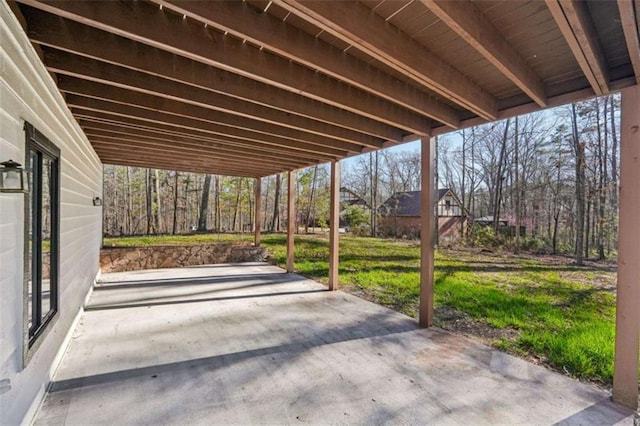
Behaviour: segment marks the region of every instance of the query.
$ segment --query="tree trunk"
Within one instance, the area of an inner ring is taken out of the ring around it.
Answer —
[[[280,228],[280,213],[279,208],[280,204],[281,184],[281,175],[277,173],[276,178],[274,200],[273,213],[270,228],[270,232],[279,232]]]
[[[133,235],[132,215],[133,217],[132,193],[130,175],[130,168],[127,166],[125,169],[126,182],[127,190],[126,194],[127,198],[127,210],[126,215],[127,235]]]
[[[242,186],[242,179],[238,178],[237,181],[236,190],[237,190],[236,194],[236,198],[233,217],[232,226],[232,231],[236,231],[237,220],[239,211]]]
[[[192,177],[190,173],[185,180],[184,199],[184,211],[182,216],[183,222],[182,230],[190,231],[189,216],[190,208],[189,197],[189,188]]]
[[[317,179],[317,164],[314,167],[311,187],[309,193],[308,207],[306,212],[305,225],[305,233],[308,233],[308,231],[312,214],[312,210],[314,202],[314,197]]]
[[[211,175],[206,173],[204,180],[203,188],[199,212],[198,229],[199,232],[207,232],[207,219],[209,199],[211,182]]]
[[[145,189],[146,197],[146,234],[150,236],[152,229],[152,190],[151,173],[151,169],[146,169]]]
[[[179,185],[179,173],[175,172],[174,182],[173,207],[173,216],[172,233],[174,236],[177,232],[177,225],[178,207]]]
[[[154,177],[155,199],[155,209],[154,213],[155,233],[161,233],[163,227],[162,220],[161,197],[160,183],[159,170],[155,169],[154,172]]]
[[[573,146],[576,159],[575,167],[576,187],[576,226],[575,232],[576,238],[575,247],[576,265],[583,265],[583,260],[585,221],[585,145],[579,141],[577,122],[577,117],[575,105],[573,103],[571,108],[572,114],[572,132]]]
[[[496,185],[494,199],[493,222],[494,232],[498,233],[501,199],[502,195],[503,171],[503,163],[505,162],[506,148],[510,119],[507,119],[504,130],[499,158],[498,162],[495,183],[496,181]]]
[[[462,168],[461,173],[462,171],[461,192],[460,190],[462,208],[464,208],[466,204],[465,205],[466,197],[466,137],[464,129],[462,131]],[[464,221],[460,221],[460,235],[464,237]],[[438,220],[435,221],[438,222]]]
[[[214,217],[214,228],[216,232],[220,232],[221,228],[221,216],[220,193],[220,178],[217,174],[215,177],[215,189],[214,204],[215,204],[214,208],[215,212]]]
[[[614,247],[617,247],[616,241],[617,243],[618,228],[617,224],[618,204],[618,164],[617,160],[618,152],[618,145],[615,118],[615,111],[614,96],[609,96],[610,108],[610,115],[609,113],[611,132],[611,181],[610,185],[611,189],[610,200],[610,204],[611,214],[613,218],[610,233],[614,238]]]
[[[520,246],[520,233],[521,219],[520,202],[521,204],[520,195],[519,168],[519,123],[517,115],[515,118],[514,150],[515,184],[515,219],[516,223],[515,226],[516,230],[515,235],[515,252],[519,254]]]
[[[598,257],[601,261],[605,259],[604,246],[604,231],[606,224],[605,212],[606,194],[606,142],[606,133],[605,136],[605,141],[603,141],[600,118],[600,103],[596,98],[597,135],[598,139],[598,160],[599,170],[598,193],[599,196],[598,203],[599,210],[597,227],[598,233],[597,237]],[[606,125],[606,100],[605,102],[605,127]]]

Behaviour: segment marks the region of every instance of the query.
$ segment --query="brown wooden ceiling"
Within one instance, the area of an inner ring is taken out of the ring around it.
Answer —
[[[300,1],[296,0],[202,1],[166,0],[136,1],[49,1],[21,0],[12,7],[103,163],[258,177],[329,161],[435,134],[603,94],[634,84],[640,75],[639,0],[531,0],[474,1],[430,0]]]

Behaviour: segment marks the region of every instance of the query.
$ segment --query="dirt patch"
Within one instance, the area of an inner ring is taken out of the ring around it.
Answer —
[[[493,346],[496,341],[503,340],[513,341],[517,338],[519,334],[518,330],[511,328],[504,328],[500,329],[493,327],[485,322],[473,318],[468,315],[453,308],[445,306],[435,308],[435,325],[446,330],[466,336],[489,346]]]

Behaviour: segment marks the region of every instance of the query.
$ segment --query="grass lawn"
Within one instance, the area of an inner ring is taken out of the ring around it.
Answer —
[[[579,268],[572,265],[570,260],[557,257],[520,256],[465,250],[440,249],[436,253],[435,291],[436,325],[482,339],[486,343],[506,351],[546,365],[577,378],[610,385],[613,373],[615,294],[615,272],[608,265],[595,265]],[[340,243],[340,288],[413,317],[417,316],[419,288],[419,244],[412,242],[350,237],[342,237]],[[328,239],[321,236],[296,235],[296,272],[326,284],[328,273]],[[252,239],[247,235],[205,235],[119,238],[105,239],[105,246],[194,243]],[[270,251],[273,263],[284,267],[286,256],[284,235],[263,235],[263,243]]]

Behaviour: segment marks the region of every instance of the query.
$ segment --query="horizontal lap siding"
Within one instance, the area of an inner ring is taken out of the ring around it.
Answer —
[[[6,3],[0,2],[0,162],[10,158],[24,164],[25,146],[24,122],[28,121],[61,149],[60,228],[60,271],[59,280],[60,302],[59,317],[24,370],[22,364],[23,340],[23,296],[24,196],[17,194],[0,194],[0,350],[0,379],[11,379],[11,390],[0,395],[0,424],[13,424],[21,421],[37,394],[50,379],[51,365],[99,269],[99,249],[101,241],[101,208],[92,206],[92,198],[102,195],[102,164],[66,106],[51,77],[45,69]]]

